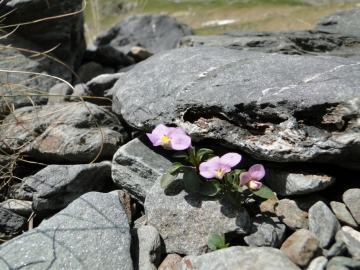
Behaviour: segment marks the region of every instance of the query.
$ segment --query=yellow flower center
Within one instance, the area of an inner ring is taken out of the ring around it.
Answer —
[[[160,138],[162,142],[166,143],[171,139],[165,135],[162,135],[164,136],[160,136],[162,137]]]
[[[221,170],[215,170],[216,173],[219,177],[221,174]]]

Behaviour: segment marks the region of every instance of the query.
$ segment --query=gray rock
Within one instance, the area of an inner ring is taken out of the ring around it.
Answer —
[[[268,53],[276,53],[318,56],[337,56],[359,58],[360,52],[358,44],[360,43],[360,34],[357,26],[360,15],[360,9],[338,11],[323,18],[317,23],[314,29],[297,31],[248,31],[246,30],[228,31],[219,35],[207,36],[186,36],[180,39],[178,43],[178,47],[220,47],[239,50],[250,51],[256,51]]]
[[[27,224],[27,220],[23,217],[17,214],[16,214],[9,210],[2,207],[0,207],[0,232],[2,233],[11,234],[15,234],[20,232],[24,229]]]
[[[0,269],[9,269],[24,268],[32,269],[118,269],[120,265],[122,270],[133,270],[130,254],[130,237],[128,221],[124,209],[115,195],[92,192],[84,195],[70,204],[67,208],[50,218],[42,222],[38,227],[23,234],[1,245],[0,252]]]
[[[160,186],[160,177],[155,183],[146,197],[144,206],[148,221],[147,223],[155,227],[164,241],[164,247],[161,253],[174,253],[190,255],[199,255],[205,253],[208,249],[207,244],[207,240],[210,233],[224,233],[228,235],[228,241],[232,237],[247,233],[250,226],[250,218],[244,207],[235,207],[229,204],[227,201],[212,197],[206,197],[194,192],[189,192],[185,191],[181,178],[173,182],[167,189],[163,190]]]
[[[300,229],[295,232],[289,237],[285,241],[282,245],[280,249],[293,263],[303,268],[307,266],[316,254],[319,247],[319,241],[317,237],[313,233],[308,230]]]
[[[188,26],[176,20],[176,19],[163,14],[136,14],[114,24],[109,30],[98,35],[94,43],[97,46],[109,44],[126,54],[130,51],[131,47],[136,46],[140,46],[146,48],[149,52],[154,53],[175,48],[178,40],[183,36],[189,35],[193,34],[192,29]]]
[[[335,236],[336,232],[340,230],[341,226],[335,216],[332,212],[323,202],[319,201],[319,202],[313,205],[309,210],[309,230],[315,234],[319,239],[320,243],[319,244],[320,247],[325,248],[332,244]]]
[[[137,63],[146,59],[152,56],[153,54],[149,52],[144,48],[139,46],[133,46],[135,47],[131,47],[130,52],[127,54],[134,59],[136,63]]]
[[[29,217],[33,211],[31,206],[32,204],[32,202],[30,201],[14,199],[9,199],[5,201],[1,203],[0,202],[0,206],[17,214],[20,215],[27,217]]]
[[[354,228],[357,228],[358,226],[356,222],[350,213],[347,209],[345,204],[339,202],[333,201],[329,203],[331,204],[330,205],[332,210],[337,218],[342,224],[347,225]]]
[[[33,208],[35,212],[41,215],[49,214],[64,208],[70,203],[84,194],[91,191],[101,191],[105,185],[111,181],[111,167],[109,164],[99,163],[97,164],[71,165],[50,165],[32,176],[24,178],[24,182],[20,190],[19,194],[21,198],[33,201]]]
[[[134,267],[135,270],[156,270],[160,262],[161,254],[161,245],[159,233],[157,232],[156,228],[150,225],[146,225],[148,226],[143,226],[136,230],[136,236],[132,240],[132,255]],[[137,249],[133,248],[133,244]]]
[[[360,144],[358,140],[358,114],[360,106],[360,91],[354,79],[360,71],[360,65],[351,59],[296,56],[247,52],[218,48],[187,48],[161,52],[140,63],[132,70],[124,74],[123,78],[114,85],[113,110],[118,114],[130,125],[142,130],[149,131],[160,123],[177,125],[185,129],[194,140],[213,139],[226,146],[246,152],[255,158],[281,162],[327,162],[359,169],[357,161],[360,156]]]
[[[340,257],[335,257],[333,258],[328,262],[326,270],[332,269],[337,270],[337,269],[341,270],[346,269],[360,269],[360,262],[359,260],[355,260],[347,257],[338,256]],[[330,268],[334,266],[337,266],[334,268]],[[346,268],[341,268],[341,267],[345,267]]]
[[[27,25],[21,25],[16,31],[17,34],[34,43],[43,48],[38,52],[44,52],[51,49],[56,57],[67,64],[72,70],[76,70],[80,63],[86,48],[86,44],[84,36],[84,21],[82,11],[78,13],[68,16],[41,21]],[[50,17],[72,13],[81,10],[83,0],[69,0],[57,1],[53,0],[41,1],[43,0],[25,1],[16,0],[10,1],[0,9],[1,18],[5,14],[16,9],[15,11],[8,14],[2,24],[9,25],[39,20]],[[71,74],[67,68],[66,71]],[[56,63],[52,61],[53,65]]]
[[[108,90],[112,88],[115,83],[122,75],[121,73],[116,73],[114,74],[103,74],[93,78],[89,81],[86,84],[89,90],[93,93],[98,96],[104,96],[108,91]]]
[[[280,247],[285,237],[286,227],[284,224],[282,224],[278,218],[265,215],[259,214],[251,218],[251,224],[250,229],[247,236],[244,237],[244,241],[250,246],[257,247],[265,246],[270,247]]]
[[[336,256],[340,256],[344,254],[347,252],[347,248],[345,243],[341,240],[336,238],[336,241],[327,252],[324,252],[326,250],[323,250],[323,253],[326,258],[329,259],[330,259]],[[340,231],[337,233],[338,234]]]
[[[120,67],[124,67],[129,66],[135,63],[135,61],[130,57],[125,54],[121,51],[114,47],[110,45],[103,45],[98,47],[97,48],[95,52],[94,58],[94,62],[95,61],[103,65],[108,66],[114,67],[115,69],[119,69]]]
[[[180,255],[176,254],[168,254],[162,262],[159,267],[158,270],[177,270],[180,263],[182,259],[182,258]]]
[[[328,261],[323,255],[312,260],[307,269],[308,270],[325,270]]]
[[[4,47],[0,50],[0,65],[1,69],[10,71],[0,73],[0,81],[2,82],[0,86],[0,93],[2,97],[0,101],[0,114],[7,115],[10,111],[8,106],[18,108],[35,104],[46,104],[48,97],[47,93],[52,86],[59,82],[55,77],[59,77],[67,81],[71,81],[71,72],[61,65],[48,58],[41,57],[41,61],[37,58],[31,57],[34,53],[22,51],[21,47],[31,51],[40,52],[44,50],[14,33],[6,38],[0,39],[0,45]],[[30,96],[24,96],[25,91]],[[16,70],[13,69],[16,64]],[[35,75],[33,73],[43,75]],[[47,74],[52,76],[47,76]]]
[[[103,66],[98,63],[91,61],[80,66],[78,70],[77,71],[78,78],[76,78],[76,83],[74,84],[82,83],[86,83],[90,81],[92,79],[102,74],[103,74]]]
[[[143,203],[147,194],[150,190],[157,178],[167,172],[171,166],[171,162],[169,159],[169,151],[164,150],[160,147],[154,148],[146,135],[142,135],[119,148],[113,158],[112,173],[112,177],[115,184],[128,193],[140,203]]]
[[[356,189],[350,189],[346,191],[343,195],[343,200],[346,205],[350,211],[352,215],[357,223],[358,224],[360,224],[360,209],[359,205],[360,197],[360,189],[358,188],[354,188]]]
[[[265,180],[267,185],[275,192],[279,195],[283,196],[294,195],[308,194],[317,191],[322,190],[326,188],[334,183],[336,179],[333,177],[326,175],[317,175],[309,174],[291,173],[282,171],[267,169],[266,172],[266,176]]]
[[[65,95],[70,95],[73,93],[73,89],[67,83],[61,82],[63,83],[58,83],[51,87],[49,91],[49,96],[47,104],[50,105],[56,104],[58,103],[62,103],[70,100],[71,99],[67,96]]]
[[[350,255],[351,255],[353,259],[360,260],[360,232],[357,231],[350,227],[346,226],[343,226],[341,230],[337,232],[335,239],[338,241],[341,241],[345,243],[348,251]]]
[[[180,263],[178,270],[196,269],[197,270],[222,270],[235,269],[250,270],[254,269],[275,270],[298,270],[300,269],[287,258],[282,252],[277,249],[268,247],[250,247],[236,246],[219,250],[199,256],[185,256]]]
[[[7,151],[12,151],[9,147],[16,149],[20,149],[19,152],[29,156],[38,161],[58,163],[62,162],[87,163],[92,161],[99,155],[98,159],[111,159],[118,148],[125,141],[128,136],[116,116],[105,109],[90,103],[71,103],[69,104],[61,104],[31,107],[26,107],[15,110],[14,113],[6,117],[0,132],[0,137],[4,138],[0,145],[0,149]],[[101,132],[96,124],[95,119],[101,128]]]
[[[303,211],[297,206],[296,202],[288,199],[282,199],[275,204],[275,212],[278,218],[291,229],[293,230],[302,229],[308,229],[309,227],[308,213]]]

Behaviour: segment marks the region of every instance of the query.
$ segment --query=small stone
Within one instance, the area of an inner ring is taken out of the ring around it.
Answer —
[[[160,265],[158,269],[159,270],[177,270],[182,259],[182,258],[180,255],[176,254],[168,254],[165,258],[164,260]]]
[[[307,269],[305,270],[324,270],[326,266],[328,261],[323,255],[312,260]]]
[[[231,269],[252,270],[257,269],[280,270],[299,270],[301,269],[291,262],[280,250],[269,247],[254,247],[234,246],[209,253],[199,256],[186,256],[181,261],[178,270],[227,270]]]
[[[8,199],[0,204],[3,208],[7,209],[17,214],[22,216],[29,217],[33,211],[32,208],[32,203],[31,201],[12,199]]]
[[[359,205],[360,197],[360,189],[356,188],[352,189],[350,189],[346,191],[343,195],[343,200],[346,205],[349,209],[357,224],[360,224],[360,209]]]
[[[333,201],[329,203],[331,204],[330,205],[332,210],[339,221],[345,225],[355,228],[359,227],[351,214],[347,209],[345,204],[339,202]]]
[[[147,219],[146,215],[144,215],[134,221],[134,228],[138,229],[139,228],[142,226],[146,225]]]
[[[286,226],[280,222],[279,218],[263,215],[265,214],[259,214],[251,218],[251,226],[247,236],[244,237],[244,241],[250,246],[257,247],[265,246],[272,247],[279,247],[282,243],[285,236]]]
[[[275,214],[275,204],[279,201],[278,198],[273,198],[275,199],[269,199],[263,202],[261,202],[260,207],[260,211],[263,213],[268,213]]]
[[[308,194],[317,191],[322,190],[331,185],[335,182],[335,178],[327,175],[315,175],[311,174],[291,173],[275,170],[267,169],[266,174],[266,184],[275,192],[279,195],[284,196],[293,195]]]
[[[360,260],[357,260],[346,257],[339,256],[333,258],[328,262],[326,270],[333,269],[335,270],[340,269],[360,269]],[[329,268],[335,266],[339,268]],[[346,268],[341,268],[341,267],[345,267]]]
[[[8,234],[15,234],[21,232],[25,227],[27,223],[27,220],[23,217],[17,214],[16,214],[9,210],[2,207],[0,207],[0,232]]]
[[[334,238],[338,241],[342,241],[345,243],[349,253],[354,259],[360,260],[360,232],[359,232],[348,226],[343,226],[340,231],[339,230]]]
[[[129,51],[128,56],[132,57],[135,61],[137,63],[146,59],[153,55],[153,54],[148,51],[144,48],[139,46],[133,46],[132,48],[131,46],[130,53]]]
[[[320,201],[315,204],[309,209],[309,230],[315,234],[318,238],[320,242],[320,247],[325,248],[332,244],[336,233],[342,227],[338,221],[335,216],[332,212],[323,202]]]
[[[319,241],[317,237],[313,233],[308,230],[300,229],[293,233],[290,237],[285,240],[280,249],[292,262],[301,267],[306,267],[314,256],[315,256],[319,246]]]
[[[329,259],[330,259],[336,256],[340,256],[344,254],[347,250],[346,244],[342,241],[343,240],[338,239],[336,241],[327,252],[323,252],[326,258]],[[340,231],[336,234],[337,235],[338,235]]]
[[[69,84],[62,82],[64,83],[59,83],[50,88],[49,93],[49,98],[47,103],[48,105],[52,105],[58,103],[62,103],[70,100],[69,94],[70,96],[73,92],[73,89],[71,88]]]
[[[293,230],[302,229],[308,229],[309,227],[308,213],[305,212],[298,208],[298,207],[294,201],[287,199],[282,199],[275,204],[275,209],[277,217],[291,229]]]

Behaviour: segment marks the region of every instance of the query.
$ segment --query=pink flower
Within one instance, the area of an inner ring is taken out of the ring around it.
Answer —
[[[200,164],[199,168],[200,172],[200,175],[206,178],[210,179],[216,177],[214,178],[222,179],[222,178],[226,172],[227,173],[231,171],[231,167],[235,166],[236,165],[240,162],[242,157],[239,154],[235,153],[228,153],[224,155],[221,158],[217,156],[212,158],[209,160]]]
[[[259,182],[265,175],[265,170],[262,164],[256,164],[250,167],[248,172],[244,172],[240,174],[240,184],[242,185],[246,185],[250,188],[253,189],[258,189],[263,185],[261,184],[263,183]]]
[[[162,124],[158,124],[155,128],[152,132],[153,133],[148,133],[146,134],[150,140],[153,144],[153,146],[157,146],[161,145],[165,147],[166,148],[168,148],[176,150],[184,150],[188,148],[191,144],[191,139],[186,133],[183,129],[179,128],[167,127]]]

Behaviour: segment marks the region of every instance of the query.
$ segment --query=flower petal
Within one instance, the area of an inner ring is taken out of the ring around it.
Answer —
[[[249,184],[248,184],[251,189],[256,190],[254,189],[259,189],[262,185],[262,183],[257,181],[250,181]]]
[[[241,155],[236,153],[228,153],[224,155],[220,158],[220,163],[223,165],[230,167],[230,168],[236,166],[241,160]]]
[[[202,162],[199,167],[200,175],[204,177],[209,179],[214,177],[219,178],[219,176],[216,172],[216,170],[220,170],[219,157],[216,156],[205,162]]]
[[[188,135],[184,134],[176,134],[172,133],[170,143],[171,148],[175,150],[184,150],[188,148],[191,144],[191,139]]]
[[[153,146],[158,146],[163,144],[163,143],[160,136],[158,134],[154,134],[146,133],[146,134],[151,142],[152,142]]]
[[[240,174],[240,184],[243,185],[247,184],[248,182],[252,181],[252,178],[250,173],[248,172],[244,172]]]
[[[265,175],[265,170],[262,164],[256,164],[250,167],[248,172],[251,174],[253,180],[258,181],[262,179]]]
[[[171,130],[171,128],[167,127],[166,126],[162,124],[158,124],[152,132],[151,134],[156,135],[160,135],[160,136],[164,135],[168,136],[170,134]]]

